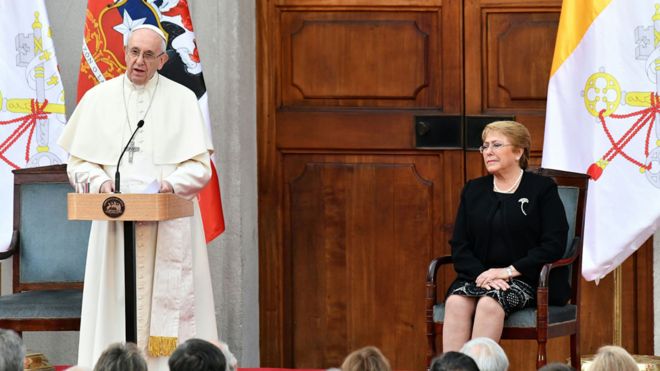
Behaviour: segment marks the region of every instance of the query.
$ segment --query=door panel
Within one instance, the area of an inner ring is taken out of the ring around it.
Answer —
[[[543,141],[547,87],[560,11],[561,1],[542,1],[538,0],[522,2],[482,0],[467,0],[465,6],[465,37],[466,111],[466,115],[493,114],[515,115],[517,121],[524,123],[532,134],[531,164],[536,165],[540,162]]]
[[[423,304],[424,290],[419,273],[425,270],[429,260],[438,253],[446,253],[445,242],[449,237],[442,221],[453,218],[455,203],[450,195],[460,191],[460,182],[448,182],[454,172],[460,172],[460,151],[442,155],[421,156],[413,155],[317,155],[287,154],[284,160],[288,228],[284,254],[291,267],[290,315],[292,324],[293,366],[303,368],[338,366],[349,352],[365,345],[377,345],[392,361],[396,368],[421,367],[425,348]]]
[[[374,111],[370,112],[339,110],[321,112],[315,111],[283,111],[276,112],[276,119],[278,123],[276,138],[278,148],[317,149],[326,149],[331,148],[336,150],[355,149],[375,149],[382,150],[409,149],[414,147],[414,133],[412,123],[412,113],[405,111]]]
[[[462,58],[460,0],[387,1],[379,0],[353,1],[258,1],[259,33],[259,165],[261,358],[264,366],[322,368],[339,366],[348,352],[366,345],[376,345],[384,351],[395,369],[423,369],[426,339],[423,308],[425,269],[432,256],[448,253],[448,239],[464,179],[462,150],[416,150],[413,118],[417,115],[460,115],[462,110]]]
[[[373,100],[376,104],[382,99],[428,102],[429,95],[437,100],[437,91],[429,91],[429,66],[425,62],[434,62],[423,57],[429,53],[429,34],[422,29],[433,27],[434,14],[404,14],[371,13],[367,15],[347,12],[340,13],[284,12],[283,17],[283,45],[284,59],[283,80],[288,83],[284,86],[284,106],[311,104],[322,99],[327,99],[329,105],[337,105],[337,100],[343,100],[350,105],[355,105],[357,99]],[[355,66],[346,70],[345,65]],[[392,106],[394,102],[388,102],[388,106]],[[370,83],[377,80],[378,84]]]
[[[281,27],[282,63],[281,75],[283,107],[317,106],[324,107],[431,107],[442,110],[442,75],[432,72],[443,69],[440,26],[442,13],[437,9],[422,11],[390,11],[374,9],[368,12],[357,10],[332,11],[332,9],[304,11],[295,7],[289,7],[281,9]]]
[[[549,46],[554,44],[558,23],[558,14],[556,10],[549,12],[544,8],[539,9],[509,8],[507,9],[483,9],[481,14],[484,27],[483,37],[487,45],[484,55],[487,61],[484,79],[486,90],[485,110],[510,109],[524,109],[545,110],[548,77],[554,50]]]

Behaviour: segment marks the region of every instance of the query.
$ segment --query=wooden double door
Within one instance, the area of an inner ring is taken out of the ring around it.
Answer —
[[[485,174],[478,150],[481,126],[491,117],[513,117],[527,125],[533,135],[532,165],[540,164],[544,129],[546,90],[560,10],[561,1],[445,0],[259,0],[257,4],[259,226],[260,344],[262,366],[321,368],[338,366],[350,351],[366,345],[378,345],[397,370],[421,370],[425,368],[424,282],[427,265],[433,257],[446,253],[461,190],[465,180]],[[615,310],[611,293],[615,286],[610,276],[598,288],[585,282],[585,301],[599,310],[584,309],[583,350],[593,353],[602,343],[613,343]],[[628,301],[630,332],[635,347],[653,334],[638,335],[648,317],[652,318],[649,265],[642,259],[623,272],[638,286],[621,290],[635,300]],[[503,343],[515,370],[533,369],[535,342]],[[560,360],[568,355],[567,340],[551,341],[549,359]]]

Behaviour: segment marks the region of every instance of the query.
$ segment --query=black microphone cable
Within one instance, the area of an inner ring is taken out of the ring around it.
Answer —
[[[119,159],[117,163],[115,175],[115,189],[114,193],[121,193],[120,190],[120,175],[119,168],[121,160],[126,151],[137,132],[144,124],[144,120],[140,120],[137,124],[136,128],[132,134],[128,142],[120,155]]]

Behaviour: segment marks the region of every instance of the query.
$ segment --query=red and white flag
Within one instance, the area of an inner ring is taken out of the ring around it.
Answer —
[[[150,24],[160,28],[168,37],[167,45],[169,60],[159,73],[191,89],[197,96],[206,124],[209,137],[211,133],[208,104],[208,97],[202,73],[202,68],[189,11],[187,0],[170,0],[166,1],[146,0],[130,0],[119,2],[111,0],[89,0],[86,17],[82,55],[78,86],[78,101],[87,90],[99,83],[124,73],[126,69],[124,57],[124,46],[131,31],[134,27],[144,24]],[[212,158],[212,177],[210,182],[198,195],[202,219],[207,243],[221,234],[225,229],[218,177]]]
[[[583,275],[587,280],[598,280],[617,267],[660,227],[660,11],[655,1],[603,0],[564,0],[562,9],[549,86],[543,157],[543,167],[587,173],[591,176],[588,195],[584,236]]]
[[[0,23],[3,31],[0,35],[0,251],[5,251],[9,246],[12,233],[13,177],[12,170],[21,168],[50,165],[62,163],[66,158],[66,153],[55,143],[65,124],[64,92],[58,68],[47,12],[43,0],[23,0],[19,1],[0,1]]]

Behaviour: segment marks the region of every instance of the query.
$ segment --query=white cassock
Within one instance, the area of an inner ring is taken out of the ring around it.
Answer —
[[[120,166],[122,193],[140,193],[150,182],[166,180],[173,186],[175,193],[194,202],[194,216],[162,222],[136,222],[137,297],[138,346],[145,350],[150,370],[168,370],[167,359],[176,345],[192,337],[218,341],[212,287],[204,234],[199,208],[195,196],[210,179],[211,173],[209,156],[212,150],[194,92],[156,73],[144,87],[135,86],[123,75],[101,84],[88,91],[78,105],[58,142],[70,155],[67,167],[69,178],[73,180],[75,172],[88,172],[90,180],[90,192],[98,193],[103,182],[114,179],[117,159],[139,121],[143,119],[145,124],[136,134],[134,143],[124,156]],[[119,222],[94,221],[91,228],[85,275],[78,360],[78,365],[91,368],[109,344],[125,341],[123,224]]]

